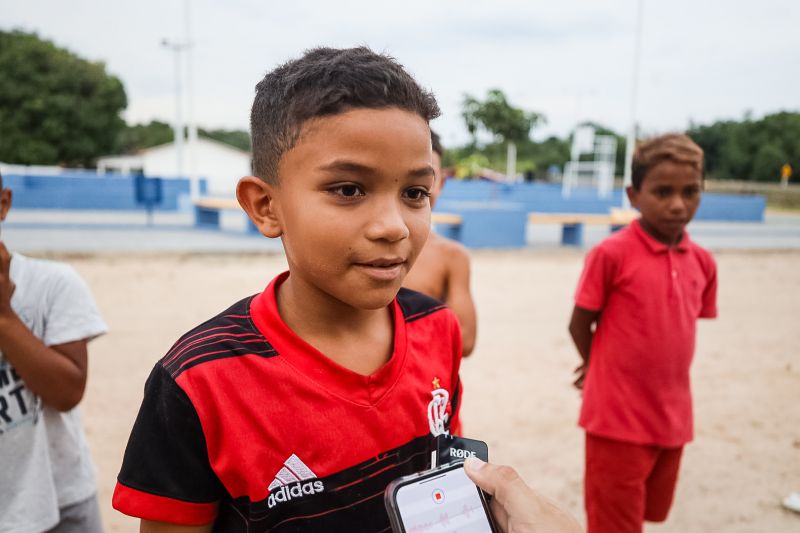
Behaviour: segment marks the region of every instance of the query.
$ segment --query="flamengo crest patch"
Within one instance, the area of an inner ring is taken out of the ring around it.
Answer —
[[[440,381],[438,377],[435,377],[432,382],[434,390],[431,392],[432,398],[428,405],[428,419],[430,432],[433,436],[437,436],[449,433],[445,426],[450,416],[446,412],[449,401],[449,392],[440,386]]]

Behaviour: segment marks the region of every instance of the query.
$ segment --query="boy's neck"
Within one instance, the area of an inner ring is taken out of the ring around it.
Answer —
[[[677,246],[683,239],[685,234],[685,229],[681,230],[675,237],[671,237],[658,233],[652,226],[642,219],[640,219],[640,226],[644,232],[657,241],[669,247]]]
[[[279,315],[286,325],[297,335],[332,360],[350,370],[365,375],[371,374],[389,360],[393,352],[394,326],[392,314],[388,306],[373,310],[357,309],[320,290],[297,275],[292,274],[277,288],[276,299]]]

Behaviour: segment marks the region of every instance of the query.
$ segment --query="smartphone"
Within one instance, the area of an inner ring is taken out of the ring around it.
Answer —
[[[441,466],[432,470],[396,479],[387,486],[384,495],[384,500],[394,533],[426,532],[498,533],[483,493],[467,476],[463,467],[463,461]]]

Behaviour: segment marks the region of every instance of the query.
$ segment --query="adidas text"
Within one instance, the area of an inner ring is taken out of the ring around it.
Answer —
[[[322,492],[324,489],[323,481],[309,481],[307,482],[299,482],[286,486],[281,486],[269,495],[268,500],[268,506],[270,509],[279,503],[285,502],[294,499]]]

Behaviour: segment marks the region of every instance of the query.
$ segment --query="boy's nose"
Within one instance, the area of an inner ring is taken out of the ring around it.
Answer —
[[[394,202],[377,203],[372,215],[372,219],[368,225],[366,235],[369,240],[383,240],[391,242],[395,242],[409,237],[409,229],[403,216],[400,207]]]
[[[687,207],[685,202],[681,195],[673,195],[671,197],[669,206],[670,212],[676,213],[680,213],[686,210]]]

